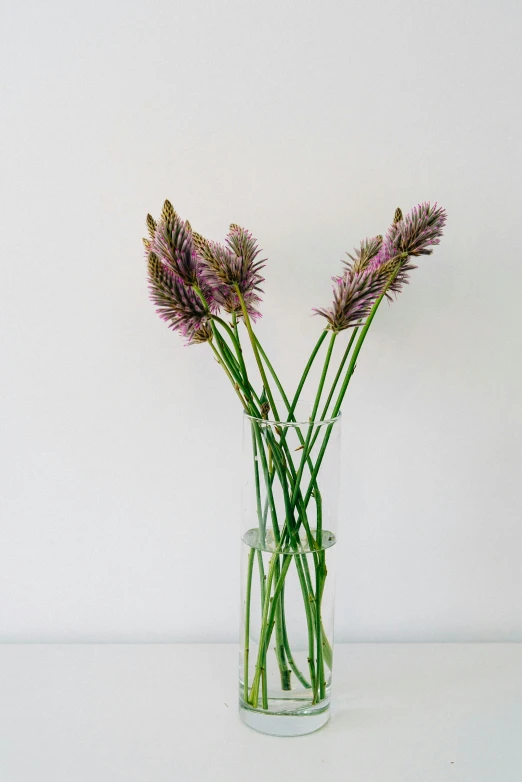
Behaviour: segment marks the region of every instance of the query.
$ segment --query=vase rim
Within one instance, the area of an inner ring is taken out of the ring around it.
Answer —
[[[265,426],[284,427],[300,427],[313,426],[317,428],[335,423],[343,417],[341,411],[335,416],[322,420],[318,420],[312,421],[309,419],[305,421],[283,421],[272,419],[267,419],[251,415],[245,410],[243,412],[243,416],[251,421]]]

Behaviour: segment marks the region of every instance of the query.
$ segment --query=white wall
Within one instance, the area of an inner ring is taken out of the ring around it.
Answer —
[[[322,324],[308,313],[330,301],[330,277],[360,238],[384,230],[398,204],[406,210],[421,200],[439,200],[450,214],[445,239],[432,258],[425,258],[399,302],[380,311],[355,374],[345,413],[337,637],[346,640],[522,640],[521,407],[521,101],[521,5],[513,0],[497,2],[327,2],[182,0],[178,2],[38,2],[4,3],[1,13],[2,124],[1,429],[0,638],[5,641],[234,640],[237,635],[239,502],[234,484],[240,453],[240,410],[206,346],[188,348],[158,320],[147,296],[141,241],[145,212],[158,213],[165,197],[205,235],[222,241],[232,220],[252,229],[269,260],[260,334],[288,385],[295,383]]]

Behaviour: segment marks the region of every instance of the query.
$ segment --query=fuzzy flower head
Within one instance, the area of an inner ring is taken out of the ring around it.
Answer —
[[[151,237],[149,248],[176,275],[187,285],[196,285],[198,277],[198,256],[194,245],[191,227],[188,221],[182,221],[173,208],[169,201],[165,201],[161,217],[157,225],[150,215],[147,216],[147,224]]]
[[[264,267],[265,260],[256,260],[260,252],[257,246],[257,242],[248,231],[232,223],[226,239],[226,245],[222,245],[216,242],[210,242],[197,235],[195,241],[202,265],[201,277],[215,292],[216,297],[229,312],[240,311],[236,308],[239,303],[238,292],[243,297],[249,308],[255,310],[255,306],[260,300],[257,292],[261,292],[260,283],[264,280],[259,271]]]
[[[426,202],[415,207],[404,217],[400,207],[396,210],[393,222],[386,234],[379,252],[370,262],[370,268],[376,268],[387,263],[393,258],[401,258],[401,268],[389,288],[388,298],[401,292],[404,285],[409,283],[409,273],[418,267],[411,262],[411,258],[423,255],[430,255],[433,251],[432,247],[439,244],[447,218],[445,210],[433,204]]]
[[[425,202],[413,208],[404,218],[400,211],[389,230],[389,237],[398,251],[406,253],[410,256],[430,255],[433,251],[432,247],[439,244],[447,218],[446,211],[436,204]]]
[[[354,249],[354,255],[346,253],[351,261],[343,261],[344,264],[355,272],[361,272],[368,268],[369,263],[377,256],[381,248],[383,241],[383,235],[364,239],[360,244],[359,248]]]
[[[360,271],[349,270],[341,277],[334,278],[333,303],[329,308],[317,308],[313,311],[325,318],[328,323],[327,328],[337,333],[348,328],[356,326],[368,316],[376,300],[383,292],[387,282],[394,272],[394,266],[388,264],[379,268]]]
[[[236,315],[236,317],[242,317],[243,313],[241,302],[238,295],[235,290],[223,285],[221,286],[212,288],[213,301],[227,313]],[[255,323],[261,316],[258,307],[261,301],[260,297],[253,291],[249,291],[242,296],[249,316]]]
[[[328,320],[328,328],[336,332],[358,324],[366,319],[377,299],[383,294],[390,300],[402,291],[403,286],[409,282],[409,272],[417,267],[411,263],[412,257],[431,254],[433,246],[439,244],[447,214],[444,209],[426,202],[412,209],[405,218],[400,207],[395,211],[394,220],[384,237],[380,235],[370,239],[365,239],[344,264],[346,268],[341,276],[334,277],[334,299],[331,307],[313,310]]]
[[[397,208],[392,223],[384,237],[380,236],[364,240],[353,255],[349,255],[350,261],[342,261],[347,267],[346,274],[350,271],[357,272],[377,269],[397,259],[400,263],[400,268],[386,292],[387,299],[391,299],[402,291],[404,285],[409,283],[409,273],[418,267],[411,262],[412,257],[431,254],[433,246],[439,244],[446,218],[446,211],[434,204],[427,202],[414,207],[404,218],[401,208]]]
[[[169,265],[165,263],[153,252],[149,250],[148,259],[148,274],[150,295],[160,317],[174,330],[178,331],[187,340],[187,344],[192,344],[210,340],[213,335],[209,326],[210,312],[196,292],[171,270]]]
[[[234,287],[230,284],[228,274],[229,266],[227,256],[231,254],[228,249],[215,242],[210,242],[198,233],[194,232],[193,237],[200,261],[201,281],[211,291],[213,300],[217,307],[221,307],[228,313],[241,317],[243,313],[239,297]],[[256,320],[260,315],[255,306],[261,301],[254,291],[249,291],[243,294],[243,299],[250,317]],[[234,262],[234,255],[230,261]],[[222,261],[227,257],[227,262]]]

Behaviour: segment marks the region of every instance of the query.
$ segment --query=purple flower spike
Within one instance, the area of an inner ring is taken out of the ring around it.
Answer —
[[[259,286],[264,278],[259,274],[266,260],[256,260],[260,252],[256,241],[248,231],[233,224],[226,239],[226,246],[213,242],[208,242],[198,235],[195,236],[196,247],[201,261],[201,278],[212,290],[215,301],[228,312],[241,315],[242,311],[236,287],[244,299],[249,315],[255,319],[261,316],[256,308],[260,301],[258,292],[262,292]]]
[[[370,268],[376,268],[399,256],[403,256],[400,270],[390,287],[387,297],[391,299],[391,294],[399,294],[402,290],[404,285],[409,283],[409,272],[417,268],[410,260],[411,256],[416,257],[433,253],[431,247],[439,244],[447,218],[446,211],[434,204],[427,202],[414,207],[404,218],[400,209],[396,210],[394,221],[388,230],[378,254],[370,261]]]
[[[266,259],[255,261],[261,251],[257,248],[257,243],[250,232],[236,224],[231,224],[226,240],[226,243],[230,249],[237,257],[241,259],[241,266],[240,279],[237,280],[240,290],[244,295],[255,290],[262,292],[258,285],[265,280],[259,273],[265,264]]]
[[[158,315],[173,329],[180,332],[187,340],[188,344],[207,341],[212,337],[212,333],[208,325],[210,317],[210,312],[195,291],[189,286],[166,265],[153,251],[148,254],[148,267],[149,287],[152,301],[156,306]]]
[[[381,267],[374,269],[369,269],[359,272],[348,270],[343,277],[335,279],[334,290],[334,299],[330,308],[314,308],[315,313],[325,317],[328,322],[327,328],[335,332],[339,332],[356,325],[368,316],[376,300],[381,294],[392,270],[388,267]]]
[[[367,238],[361,242],[360,247],[354,250],[354,255],[347,253],[347,254],[351,261],[343,261],[344,264],[355,272],[359,272],[365,270],[369,264],[378,254],[382,246],[383,240],[382,234],[372,238]]]
[[[214,303],[230,314],[234,314],[238,317],[241,317],[243,313],[240,300],[236,292],[232,289],[222,284],[221,286],[212,288],[212,295]],[[243,297],[249,317],[255,322],[261,317],[261,313],[258,311],[257,307],[261,300],[259,296],[252,290],[242,295]]]
[[[399,252],[405,252],[410,256],[430,255],[434,251],[428,248],[439,244],[443,229],[446,223],[447,217],[446,211],[442,207],[425,202],[412,209],[404,218],[395,222],[389,229],[389,237]]]
[[[191,286],[197,283],[198,263],[198,258],[190,226],[187,222],[182,221],[175,212],[164,214],[156,226],[150,244],[150,250],[155,253],[164,264],[187,285]]]
[[[409,272],[417,267],[411,263],[411,258],[432,253],[432,246],[439,244],[447,214],[444,209],[427,202],[416,206],[405,218],[400,209],[396,210],[393,222],[385,235],[363,240],[352,256],[348,254],[351,261],[343,261],[346,267],[343,276],[334,277],[334,300],[331,307],[313,310],[327,319],[329,329],[337,332],[358,324],[368,316],[377,298],[384,292],[388,300],[396,296],[409,281]]]

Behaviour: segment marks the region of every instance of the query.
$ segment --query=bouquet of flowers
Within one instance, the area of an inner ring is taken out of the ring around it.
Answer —
[[[147,215],[148,238],[144,239],[150,295],[160,317],[190,345],[207,343],[225,374],[244,411],[251,482],[247,481],[245,544],[240,681],[240,702],[245,720],[258,729],[289,734],[308,732],[323,724],[327,716],[332,660],[332,619],[324,607],[328,574],[326,555],[335,540],[331,522],[327,530],[323,520],[334,516],[335,498],[327,496],[326,456],[362,345],[382,300],[393,301],[407,284],[416,258],[431,254],[433,246],[439,244],[446,218],[445,210],[436,204],[422,203],[405,215],[398,208],[386,233],[365,239],[347,257],[334,280],[331,306],[314,309],[324,324],[294,393],[287,394],[254,329],[260,316],[262,273],[267,259],[261,259],[258,243],[249,231],[233,223],[223,244],[204,238],[165,201],[159,221]],[[297,415],[305,382],[326,341],[326,346],[318,386],[304,421]],[[291,592],[289,577],[293,572],[301,605],[302,633],[297,619],[289,615],[285,596]],[[304,728],[302,718],[281,729],[281,717],[300,717],[308,715],[317,718],[311,728]],[[256,377],[248,372],[243,351],[247,341],[255,359]],[[334,363],[334,357],[344,332],[350,335]],[[259,587],[254,586],[253,573],[256,560],[259,572]],[[269,728],[262,717],[273,717]],[[296,640],[292,645],[290,627]]]

